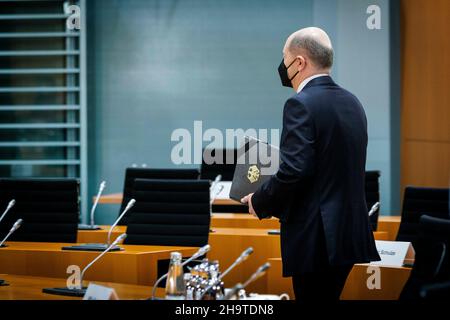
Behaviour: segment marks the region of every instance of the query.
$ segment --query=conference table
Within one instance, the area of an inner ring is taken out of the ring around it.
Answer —
[[[379,287],[369,287],[366,282],[372,283],[370,278],[374,271],[367,268],[373,268],[374,266],[367,264],[356,264],[351,271],[341,294],[341,300],[397,300],[412,271],[410,267],[384,266],[379,266],[380,278],[380,282]],[[267,283],[267,290],[273,294],[278,294],[287,293],[290,297],[294,296],[291,282],[291,278],[284,278],[281,276],[282,272],[282,262],[280,258],[273,258],[269,260],[271,267],[268,271],[268,275],[266,279]]]
[[[246,231],[242,229],[263,229],[262,233],[266,233],[270,230],[278,230],[280,226],[279,220],[275,218],[260,220],[249,214],[223,213],[213,213],[211,217],[211,228],[213,234],[216,230],[221,234],[220,230],[231,229],[229,228],[241,230],[242,233]],[[378,240],[385,240],[394,241],[397,234],[400,222],[400,216],[381,216],[378,225],[378,230],[374,233]],[[101,230],[79,230],[77,243],[99,243],[106,242],[107,237],[106,236],[110,226],[104,225],[100,226]],[[127,231],[125,226],[116,226],[112,232],[112,239]]]
[[[217,213],[212,215],[211,226],[216,227],[260,228],[267,229],[279,229],[279,224],[278,219],[275,218],[260,220],[246,213],[240,213],[236,214],[232,213]],[[377,231],[384,231],[388,232],[388,236],[387,240],[391,241],[395,241],[398,231],[401,219],[399,215],[387,216],[379,216]],[[123,193],[114,193],[100,196],[98,204],[121,204],[123,197]],[[229,206],[240,205],[240,203],[231,199],[215,199],[213,203],[215,205]],[[95,201],[97,197],[93,197],[93,201]]]
[[[213,213],[211,219],[211,228],[250,228],[273,229],[279,229],[280,225],[279,220],[275,218],[261,220],[247,213]],[[379,216],[377,232],[387,232],[387,240],[391,241],[395,241],[400,224],[401,218],[400,216]]]
[[[0,300],[81,300],[81,297],[74,297],[48,294],[42,292],[42,288],[58,288],[66,286],[66,279],[62,278],[39,277],[7,274],[0,274],[0,278],[5,280],[10,284],[7,286],[0,286]],[[93,283],[115,289],[117,296],[120,300],[139,300],[148,299],[151,295],[152,287],[148,286],[126,284],[120,283],[94,281]],[[156,294],[157,297],[163,297],[164,293],[164,289],[157,287]]]
[[[67,268],[72,265],[79,266],[81,270],[99,255],[99,252],[91,251],[78,251],[60,250],[64,246],[74,245],[69,243],[17,242],[7,242],[8,246],[0,249],[0,273],[58,278],[68,278]],[[171,252],[178,251],[185,257],[191,256],[199,248],[191,247],[161,246],[121,245],[125,250],[121,251],[108,252],[90,268],[86,272],[84,280],[107,281],[129,284],[151,285],[157,280],[158,262],[162,260],[169,261]]]
[[[222,271],[232,264],[237,257],[248,247],[253,247],[254,252],[251,257],[240,266],[237,267],[228,274],[224,280],[226,284],[233,285],[239,282],[243,283],[260,266],[266,262],[271,258],[277,258],[281,257],[280,244],[280,236],[276,234],[268,234],[271,229],[253,228],[222,228],[212,227],[209,236],[209,243],[211,246],[211,250],[208,254],[208,259],[218,261]],[[101,226],[102,230],[89,231],[83,230],[78,230],[78,243],[104,243],[107,238],[108,226]],[[248,286],[248,290],[260,293],[268,293],[266,276],[264,276]],[[125,232],[126,232],[126,226],[116,226],[113,230],[112,235],[112,239]],[[387,240],[388,235],[387,232],[374,232],[374,237],[378,240]]]
[[[226,287],[230,287],[239,282],[243,282],[261,265],[268,261],[273,263],[269,273],[248,286],[247,292],[268,293],[289,292],[291,288],[290,279],[281,277],[280,235],[268,233],[272,230],[280,227],[277,219],[260,220],[248,214],[212,214],[210,238],[211,251],[207,254],[209,259],[218,261],[222,271],[232,264],[242,251],[251,246],[255,250],[251,257],[233,270],[224,279]],[[125,251],[108,253],[87,271],[85,280],[108,281],[118,283],[149,286],[153,284],[157,277],[159,260],[168,260],[171,251],[179,251],[186,257],[192,255],[198,248],[130,245],[122,245]],[[30,243],[8,242],[9,247],[0,249],[0,273],[55,278],[67,278],[66,270],[69,265],[78,265],[82,268],[98,255],[98,252],[77,251],[62,251],[60,247],[70,244],[52,243]],[[392,299],[402,288],[410,273],[410,268],[400,268],[399,270],[382,272],[390,275],[397,272],[401,275],[389,277],[389,284],[383,286],[382,290],[369,294],[360,288],[366,281],[368,275],[361,271],[352,271],[342,298],[369,299]],[[102,230],[79,230],[77,243],[105,243],[110,226],[101,226]],[[389,240],[396,232],[395,227],[373,233],[376,240]],[[126,231],[126,226],[116,226],[112,232],[112,240]],[[386,222],[388,226],[396,225],[399,218]],[[379,230],[386,226],[379,224]],[[268,228],[263,228],[260,224]]]

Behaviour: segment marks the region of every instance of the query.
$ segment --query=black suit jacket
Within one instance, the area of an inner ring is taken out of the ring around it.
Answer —
[[[257,190],[252,197],[252,204],[259,218],[278,217],[281,223],[281,246],[284,276],[291,276],[319,270],[323,264],[323,256],[328,257],[329,265],[338,266],[380,260],[369,223],[365,194],[365,172],[367,141],[367,121],[363,107],[355,96],[339,86],[327,75],[310,81],[301,92],[290,98],[284,106],[283,119],[283,128],[280,145],[280,167],[277,173]]]

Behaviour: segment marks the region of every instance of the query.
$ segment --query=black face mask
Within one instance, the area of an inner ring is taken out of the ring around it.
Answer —
[[[292,85],[291,80],[294,79],[299,72],[299,71],[291,78],[289,78],[288,74],[288,70],[292,65],[295,61],[296,60],[295,58],[287,68],[284,63],[284,59],[283,59],[280,64],[278,68],[278,72],[281,80],[282,85],[286,87],[291,87],[292,89]]]

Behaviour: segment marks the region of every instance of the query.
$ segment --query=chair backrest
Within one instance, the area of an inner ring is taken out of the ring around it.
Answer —
[[[450,281],[450,220],[437,218],[426,215],[422,215],[419,219],[419,230],[414,249],[416,253],[414,265],[409,279],[402,292],[402,299],[418,299],[420,295],[421,290],[426,286],[442,283]]]
[[[125,173],[125,177],[123,193],[123,198],[120,209],[119,214],[124,210],[128,202],[132,199],[133,189],[135,179],[165,179],[163,180],[172,179],[187,179],[194,180],[199,178],[199,169],[160,169],[138,168],[127,168]],[[120,220],[119,225],[126,225],[129,217],[129,212]]]
[[[425,214],[436,218],[449,219],[449,189],[448,189],[413,187],[406,187],[404,195],[401,222],[397,237],[397,241],[405,241],[412,242],[415,246],[419,233],[419,225],[420,217]]]
[[[80,210],[79,207],[79,182],[75,179],[0,179],[0,212],[4,210],[11,199],[16,199],[15,205],[0,224],[0,237],[2,240],[17,219],[22,218],[24,223],[8,240],[13,241],[58,242],[75,243],[77,239],[77,228]]]
[[[237,149],[204,149],[202,155],[202,162],[200,171],[200,175],[201,179],[209,180],[213,180],[220,174],[222,177],[222,181],[232,181],[236,165],[237,159]],[[204,155],[207,154],[211,154],[212,157],[220,156],[222,163],[206,163]],[[233,162],[229,163],[228,162],[230,158]]]
[[[366,202],[368,210],[369,211],[375,203],[380,201],[380,189],[379,185],[380,171],[366,171],[365,178],[365,188]],[[377,230],[378,219],[380,210],[379,210],[369,218],[372,229],[375,231]]]
[[[171,180],[149,179],[135,179],[133,196],[136,200],[135,206],[131,209],[127,229],[126,244],[154,245],[193,246],[202,246],[208,243],[210,223],[210,180]]]

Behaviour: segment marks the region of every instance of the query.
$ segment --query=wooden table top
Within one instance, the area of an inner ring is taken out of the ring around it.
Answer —
[[[213,213],[211,216],[211,228],[247,228],[276,229],[280,229],[280,224],[278,218],[265,219],[261,220],[247,213]],[[401,220],[401,216],[379,216],[379,222],[382,226],[387,223],[399,224]],[[109,225],[101,225],[102,230],[84,230],[84,232],[95,233],[102,233],[109,230]],[[124,226],[116,226],[113,232],[126,232],[126,227]],[[381,231],[387,231],[385,230],[378,230]]]
[[[70,253],[79,252],[85,253],[89,251],[86,251],[61,250],[63,246],[77,245],[73,243],[58,243],[36,242],[7,242],[7,247],[0,248],[0,252],[22,251],[37,252],[72,252]],[[199,248],[193,247],[169,246],[158,246],[136,245],[122,245],[120,246],[126,250],[109,252],[106,254],[129,255],[135,255],[152,253],[156,254],[177,251],[188,254],[194,253]],[[98,255],[100,252],[93,252]]]
[[[269,230],[273,230],[274,229],[256,228],[246,228],[224,227],[211,227],[210,236],[223,235],[248,236],[265,236],[269,237],[274,236],[278,236],[280,235],[269,234]],[[101,243],[104,239],[110,227],[105,225],[101,226],[102,230],[89,231],[83,230],[78,230],[79,239],[85,239],[87,234],[92,236],[88,239],[96,240],[94,239],[100,239],[102,240],[93,243]],[[126,232],[126,226],[116,226],[113,231],[112,238],[114,238],[120,234]],[[382,231],[374,232],[375,237],[379,240],[386,240],[386,232]],[[134,249],[132,250],[137,250],[144,246],[134,246],[128,245],[123,247],[129,247]]]
[[[57,288],[66,286],[66,279],[53,278],[6,274],[0,274],[0,279],[6,280],[9,284],[9,286],[0,286],[0,300],[81,300],[81,297],[71,297],[47,294],[42,292],[42,288]],[[92,281],[92,283],[109,287],[114,288],[120,300],[136,300],[150,298],[152,287],[139,285],[123,284],[108,282],[104,282]],[[161,297],[164,293],[163,288],[157,288],[157,296]]]
[[[85,251],[61,250],[64,245],[75,245],[66,243],[22,242],[8,242],[8,247],[0,248],[0,273],[44,277],[63,278],[67,277],[67,266],[75,265],[81,268],[86,266],[101,253],[97,251]],[[199,249],[195,247],[167,246],[121,245],[125,250],[121,251],[108,252],[85,273],[85,280],[106,281],[139,285],[152,285],[157,278],[158,266],[159,261],[170,259],[171,252],[176,251],[180,252],[183,257],[189,257]]]

